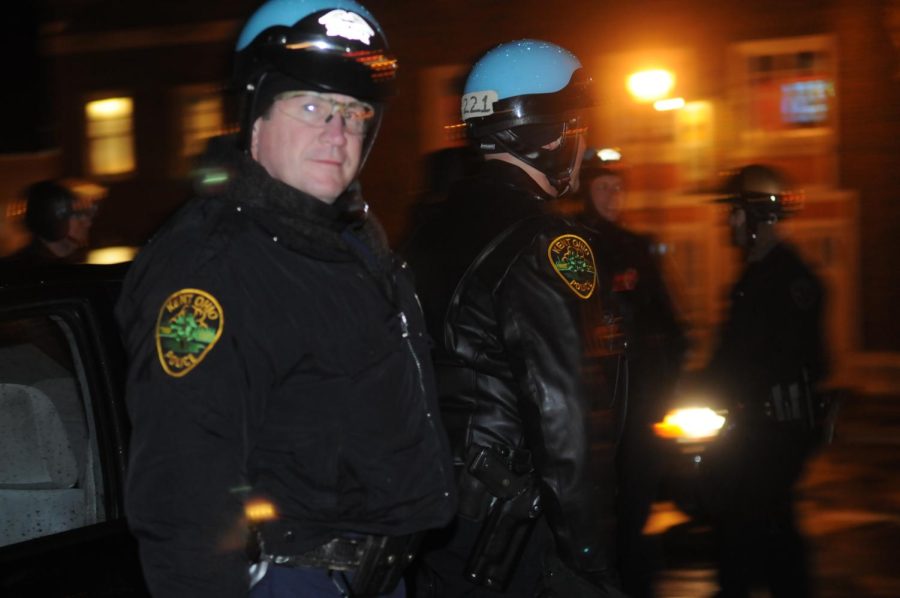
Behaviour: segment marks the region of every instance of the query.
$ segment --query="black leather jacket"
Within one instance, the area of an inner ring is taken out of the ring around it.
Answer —
[[[540,480],[544,507],[561,559],[579,573],[603,576],[610,567],[611,508],[615,492],[613,470],[615,369],[621,357],[621,332],[609,301],[608,282],[601,256],[593,255],[596,277],[590,292],[583,286],[578,294],[552,262],[554,242],[574,235],[589,243],[591,231],[549,212],[547,198],[522,170],[502,162],[488,161],[479,175],[456,184],[449,199],[435,208],[405,246],[404,254],[414,272],[428,327],[437,344],[434,351],[441,407],[458,469],[463,467],[469,447],[497,444],[530,450]]]
[[[245,501],[263,500],[274,505],[275,518],[259,524],[267,552],[278,555],[302,554],[343,532],[402,535],[444,525],[454,514],[456,496],[448,447],[441,425],[424,326],[409,275],[386,249],[372,220],[353,219],[341,201],[330,206],[271,178],[260,165],[246,157],[239,159],[236,176],[222,195],[194,200],[142,251],[128,273],[117,312],[130,360],[127,387],[128,410],[134,424],[125,499],[129,523],[139,542],[146,577],[154,596],[247,596]],[[181,358],[170,339],[179,309],[188,320],[192,311],[181,306],[212,305],[213,297],[219,308],[200,315],[202,327],[219,333],[204,349]]]

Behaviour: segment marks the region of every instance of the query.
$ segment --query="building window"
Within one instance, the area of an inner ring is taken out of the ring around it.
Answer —
[[[88,150],[88,167],[91,174],[97,176],[109,176],[125,174],[134,171],[135,165],[133,122],[133,100],[129,97],[109,97],[88,102],[85,107]]]
[[[744,78],[740,86],[744,133],[759,136],[787,136],[807,133],[828,133],[833,129],[836,115],[835,58],[831,40],[825,36],[806,37],[743,43],[737,46],[740,68],[736,70]]]
[[[224,116],[223,99],[218,90],[195,90],[184,93],[182,97],[181,122],[182,129],[181,146],[181,157],[190,158],[199,155],[204,149],[209,138],[222,134],[224,127]]]

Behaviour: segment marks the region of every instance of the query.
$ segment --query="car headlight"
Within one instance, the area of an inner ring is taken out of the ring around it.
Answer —
[[[668,412],[662,421],[654,424],[654,431],[659,437],[675,439],[681,442],[689,442],[707,440],[716,437],[724,426],[726,419],[723,415],[707,407],[689,407],[674,409]]]

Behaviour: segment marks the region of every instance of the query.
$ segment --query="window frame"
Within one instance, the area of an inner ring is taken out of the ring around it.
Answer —
[[[0,548],[0,562],[7,555],[19,555],[45,551],[51,547],[83,543],[87,538],[97,538],[121,532],[124,528],[124,508],[122,491],[126,460],[124,448],[128,434],[127,423],[122,406],[116,405],[117,385],[111,370],[116,360],[104,347],[103,338],[107,338],[110,332],[97,315],[91,300],[86,294],[36,301],[27,301],[28,296],[34,297],[34,290],[17,289],[0,297],[0,319],[5,321],[28,318],[59,318],[69,330],[65,332],[76,368],[80,365],[83,371],[75,373],[74,378],[87,396],[85,400],[85,416],[93,419],[87,428],[96,434],[90,441],[96,448],[97,466],[100,476],[95,482],[99,489],[102,484],[102,501],[97,504],[102,507],[103,519],[99,522],[58,533],[34,538]]]
[[[752,147],[751,153],[778,151],[787,155],[819,154],[831,150],[839,137],[840,92],[839,87],[839,59],[836,40],[830,35],[809,35],[748,41],[732,44],[730,49],[731,63],[731,97],[735,125],[739,143]],[[753,127],[750,116],[751,104],[751,73],[749,67],[749,60],[756,57],[798,54],[805,52],[825,53],[826,58],[824,72],[833,86],[834,92],[826,122],[817,126],[788,128],[776,131],[770,131]]]
[[[187,121],[188,107],[193,100],[213,96],[218,98],[220,102],[220,122],[218,131],[205,138],[207,140],[227,132],[232,128],[229,124],[226,94],[222,86],[214,83],[195,83],[177,86],[172,92],[172,106],[174,138],[171,169],[175,176],[184,176],[188,174],[191,167],[198,157],[203,154],[203,147],[199,152],[192,154],[187,152],[189,127]]]

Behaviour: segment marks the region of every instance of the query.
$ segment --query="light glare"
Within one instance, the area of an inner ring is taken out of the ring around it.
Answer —
[[[127,262],[132,260],[137,252],[137,247],[121,246],[114,246],[91,250],[87,255],[86,260],[87,264],[101,265],[114,264]]]
[[[627,80],[627,89],[636,100],[640,102],[650,102],[664,98],[667,96],[674,86],[675,80],[675,75],[665,69],[650,69],[637,72],[629,76]]]
[[[684,441],[693,441],[712,438],[718,435],[725,423],[726,418],[707,407],[691,407],[672,410],[666,414],[663,421],[654,424],[654,430],[657,435],[664,438],[671,438]]]
[[[684,108],[685,104],[685,100],[679,97],[677,98],[670,98],[656,101],[653,105],[656,111],[665,111],[678,110]]]
[[[132,102],[131,98],[123,97],[118,98],[110,98],[88,102],[86,106],[86,110],[88,115],[91,120],[99,120],[130,116],[132,113]]]

